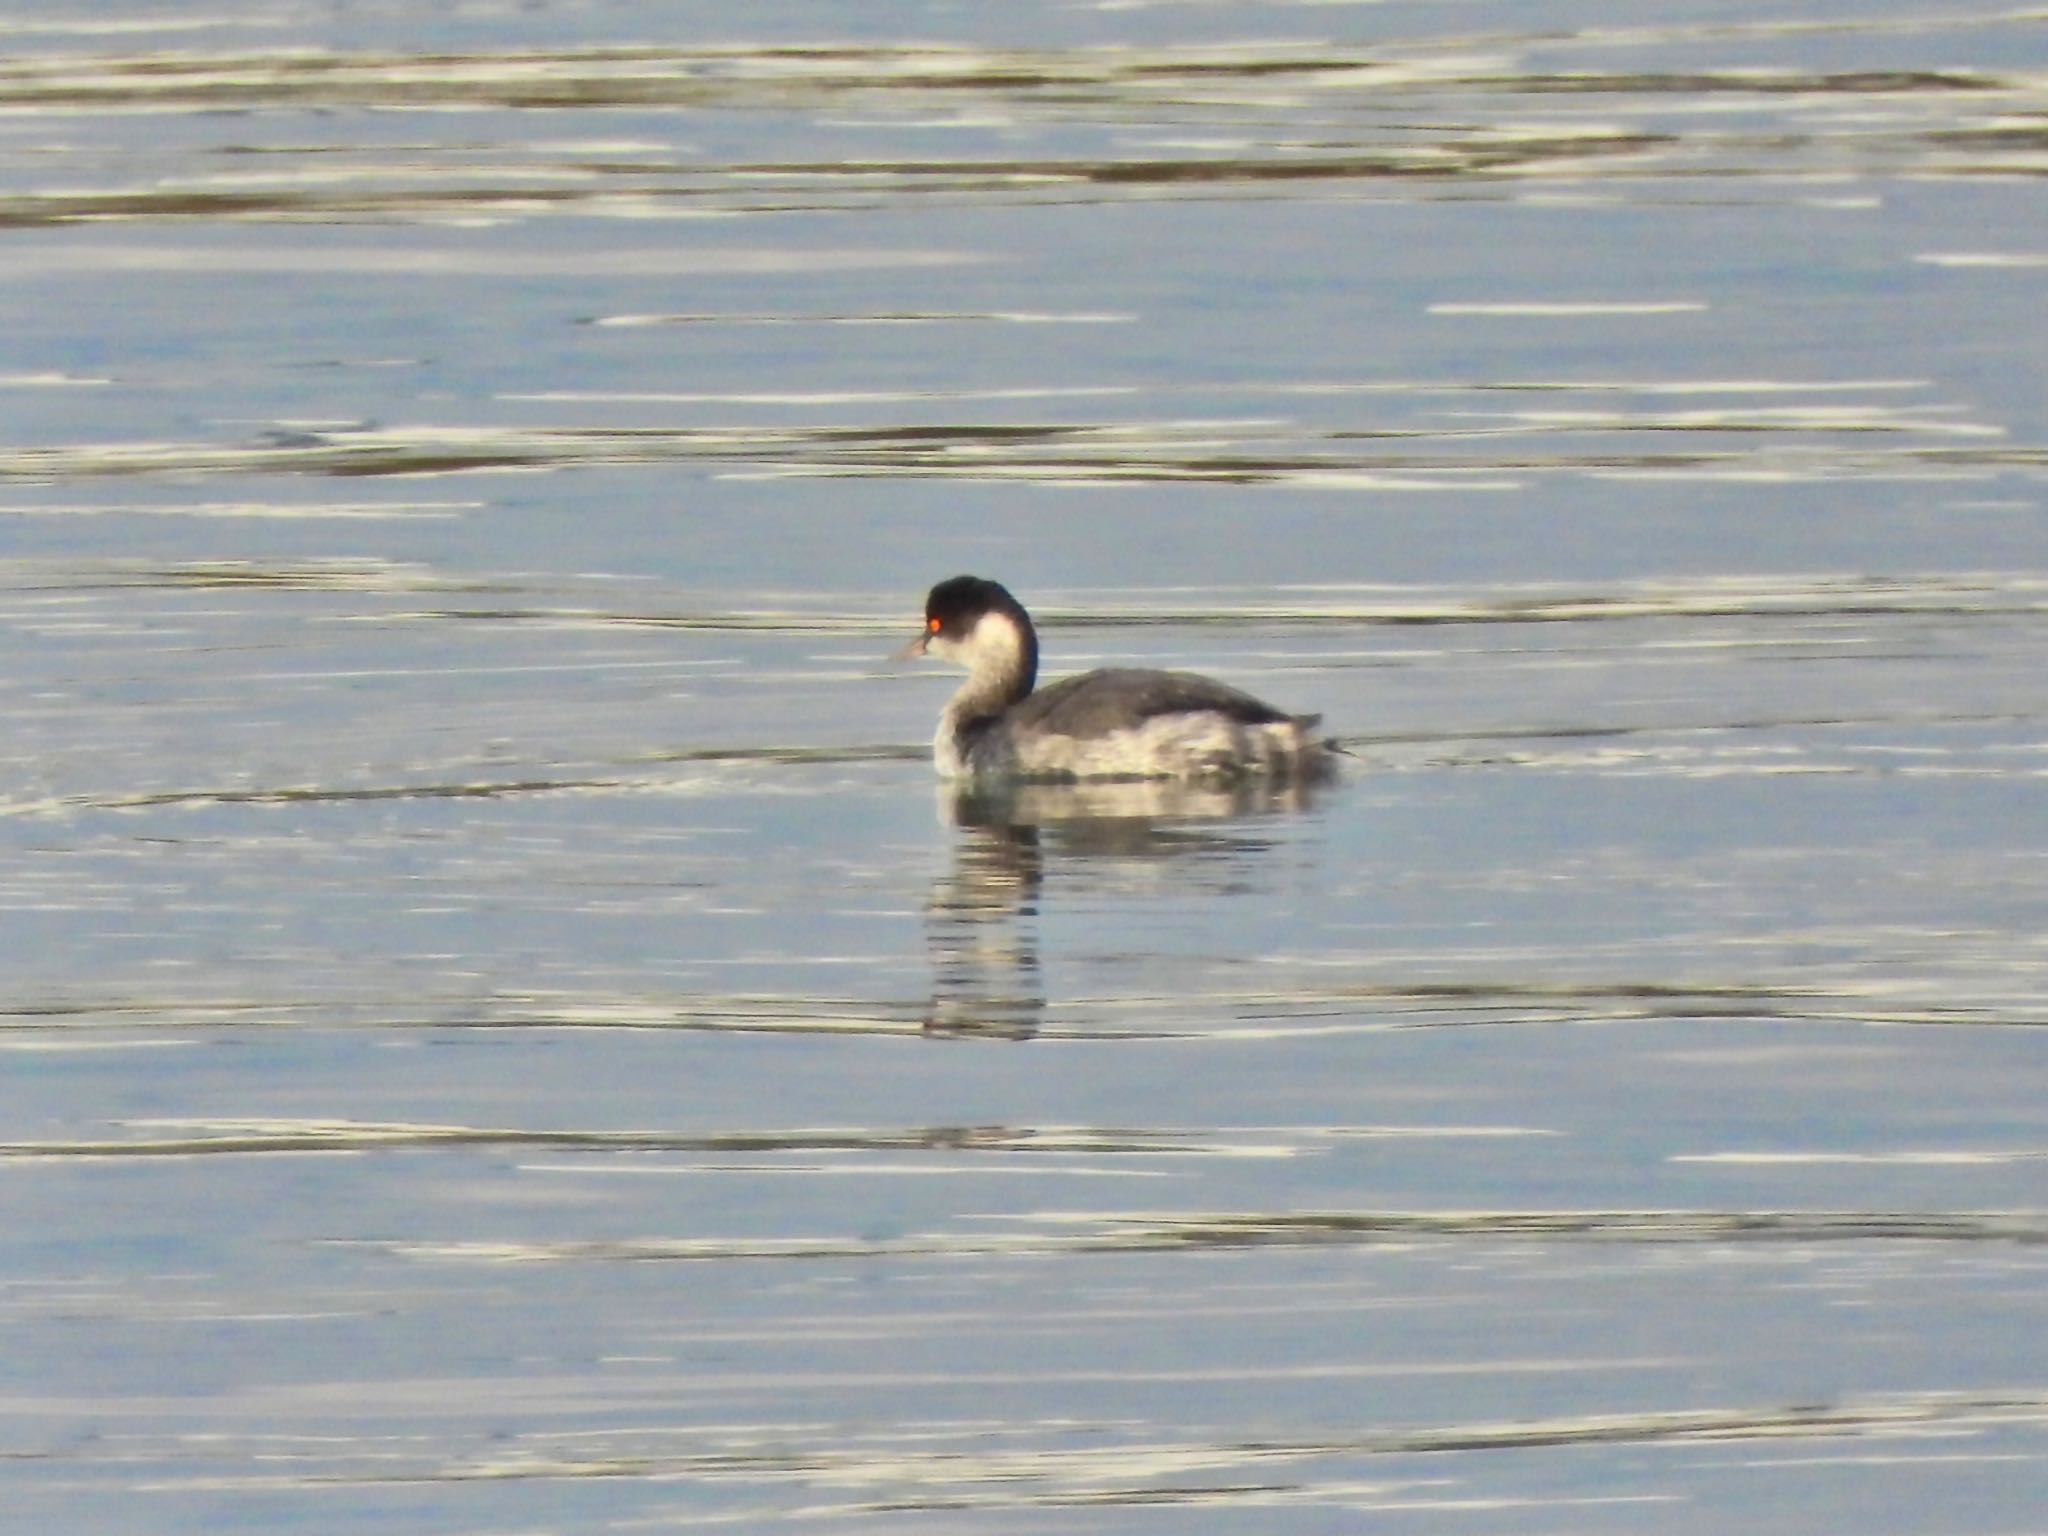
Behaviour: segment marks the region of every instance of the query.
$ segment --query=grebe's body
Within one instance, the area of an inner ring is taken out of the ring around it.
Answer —
[[[1070,677],[1035,691],[1038,641],[1028,613],[1004,587],[992,581],[962,575],[934,586],[927,599],[925,631],[902,654],[943,658],[966,667],[970,675],[943,712],[934,742],[934,761],[942,776],[965,779],[1227,779],[1260,776],[1287,780],[1319,778],[1329,772],[1331,746],[1313,734],[1319,715],[1290,715],[1234,687],[1191,673],[1138,669],[1106,669]]]

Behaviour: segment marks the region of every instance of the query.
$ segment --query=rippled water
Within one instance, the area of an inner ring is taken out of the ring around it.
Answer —
[[[370,8],[239,2],[0,14],[0,957],[0,1315],[9,1335],[0,1506],[62,1531],[1225,1530],[2020,1531],[2048,1500],[2042,1005],[2048,877],[2042,170],[2048,168],[2048,12],[1864,1],[1797,8],[1400,5],[768,6],[731,21],[636,4]],[[934,786],[925,744],[950,680],[890,664],[931,581],[964,569],[1005,579],[1040,616],[1051,672],[1116,661],[1202,668],[1324,717],[1353,760],[1319,793],[1048,787],[958,798]]]

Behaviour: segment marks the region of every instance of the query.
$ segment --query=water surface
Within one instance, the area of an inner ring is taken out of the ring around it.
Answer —
[[[2017,1531],[2048,1498],[2041,1028],[2048,876],[2040,203],[2048,28],[2024,9],[1687,5],[1623,24],[1598,7],[1254,4],[842,10],[791,3],[718,25],[635,4],[391,13],[256,3],[10,18],[0,83],[0,926],[6,1507],[62,1530],[1186,1529]],[[1353,759],[1316,795],[1105,789],[957,798],[933,785],[925,745],[949,680],[891,664],[930,582],[963,569],[1003,578],[1040,616],[1050,671],[1123,661],[1205,669],[1324,718]]]

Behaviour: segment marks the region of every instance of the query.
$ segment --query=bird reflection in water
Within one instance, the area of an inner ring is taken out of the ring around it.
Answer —
[[[1308,811],[1316,785],[1257,781],[1222,786],[1182,781],[948,785],[939,790],[939,815],[956,828],[951,871],[934,882],[926,908],[925,932],[933,973],[933,993],[924,1028],[932,1036],[1021,1040],[1038,1034],[1047,1007],[1037,926],[1048,863],[1069,860],[1144,861],[1222,855],[1240,872],[1242,859],[1272,846],[1237,824],[1248,818]]]

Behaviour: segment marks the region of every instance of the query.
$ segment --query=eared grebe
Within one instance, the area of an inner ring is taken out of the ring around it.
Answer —
[[[1311,734],[1320,715],[1290,715],[1238,689],[1196,674],[1145,669],[1106,669],[1066,678],[1035,692],[1038,641],[1028,613],[1004,587],[993,581],[958,575],[930,589],[924,632],[899,655],[937,657],[966,667],[970,675],[942,714],[934,745],[935,765],[944,777],[975,779],[1234,779],[1257,776],[1298,781],[1320,777],[1330,770],[1332,744]]]

